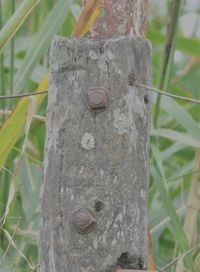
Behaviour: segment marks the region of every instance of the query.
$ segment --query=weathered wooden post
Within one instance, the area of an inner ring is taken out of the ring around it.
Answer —
[[[150,100],[149,93],[135,86],[135,82],[149,85],[151,81],[151,51],[148,41],[141,37],[134,37],[128,36],[118,37],[121,33],[115,33],[116,38],[104,39],[87,39],[55,37],[51,47],[50,58],[50,72],[49,95],[47,115],[47,129],[42,201],[42,219],[40,241],[39,264],[38,272],[104,272],[127,271],[122,269],[139,269],[143,270],[147,268],[147,253],[148,249],[147,222],[148,166],[148,155],[150,116]],[[128,34],[126,27],[130,28],[130,21],[124,27],[124,34]],[[137,1],[126,0],[120,2],[132,3]],[[134,18],[132,18],[132,29],[134,26]],[[141,26],[138,20],[136,26]]]

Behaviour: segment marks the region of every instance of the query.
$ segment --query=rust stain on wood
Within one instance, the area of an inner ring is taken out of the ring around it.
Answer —
[[[97,19],[92,28],[89,34],[93,37],[97,37],[104,38],[116,37],[125,35],[138,36],[145,36],[146,25],[148,12],[148,0],[100,0],[100,3],[103,8],[103,15]],[[83,0],[83,3],[86,4],[88,0]]]

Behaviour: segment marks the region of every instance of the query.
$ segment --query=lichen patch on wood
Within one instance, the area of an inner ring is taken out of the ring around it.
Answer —
[[[95,148],[95,141],[93,135],[89,133],[85,133],[82,138],[81,141],[81,145],[83,148],[84,149],[89,151]]]
[[[123,134],[127,132],[128,132],[129,127],[128,120],[128,119],[125,113],[119,111],[121,110],[117,109],[115,110],[114,111],[114,116],[113,125],[115,129],[118,134]]]

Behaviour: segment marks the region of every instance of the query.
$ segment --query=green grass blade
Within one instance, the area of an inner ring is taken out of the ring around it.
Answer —
[[[0,32],[0,53],[1,53],[3,48],[10,40],[12,38],[23,23],[24,21],[31,12],[35,6],[39,3],[40,0],[24,0],[16,11],[7,22],[6,24]]]
[[[3,53],[0,57],[0,89],[1,95],[5,95],[5,77],[4,73],[5,75],[4,68],[4,55]],[[0,29],[2,28],[3,20],[2,6],[2,2],[0,0]],[[3,110],[5,109],[5,102],[3,101],[2,100],[0,104]]]
[[[179,124],[187,130],[189,134],[191,134],[194,139],[199,140],[200,140],[200,126],[184,108],[183,106],[182,106],[172,98],[163,96],[161,100],[161,108],[165,111],[171,116],[173,116],[179,123]]]
[[[158,190],[164,206],[171,220],[171,221],[173,228],[174,237],[175,237],[181,253],[185,253],[189,248],[187,241],[186,236],[181,223],[176,213],[175,209],[164,185],[163,178],[162,180],[163,173],[163,169],[160,169],[160,162],[161,158],[159,149],[158,149],[157,145],[153,144],[152,145],[152,151],[155,162],[158,169],[161,174],[161,177],[158,173],[155,167],[151,170],[154,174],[154,181],[156,185]],[[185,257],[185,263],[190,272],[194,272],[194,269],[192,260],[190,256]]]
[[[19,68],[15,77],[14,92],[17,92],[25,88],[28,80],[36,65],[39,61],[42,56],[48,51],[53,36],[57,33],[64,22],[68,11],[73,0],[59,0],[54,6],[52,10],[50,11],[43,24],[36,35],[23,61],[20,68]]]
[[[181,51],[186,54],[194,56],[194,55],[199,56],[200,56],[200,42],[198,39],[180,36],[177,36],[176,41],[176,49]],[[161,45],[165,42],[166,38],[166,36],[158,31],[155,30],[151,28],[149,28],[147,32],[147,38],[155,45]]]
[[[1,168],[11,149],[12,149],[18,138],[20,136],[26,122],[27,114],[27,110],[29,103],[29,98],[25,98],[22,100],[20,100],[12,114],[11,114],[2,127],[0,131],[0,144],[1,148],[0,155],[0,168]]]
[[[172,129],[152,129],[151,132],[151,136],[158,136],[169,139],[173,141],[175,141],[184,145],[193,147],[198,148],[200,148],[200,140],[197,140],[191,137],[192,136],[185,133],[181,133]]]
[[[25,125],[27,121],[27,119],[29,108],[30,101],[29,97],[25,97],[21,99],[20,100],[12,113],[4,123],[0,130],[0,148],[1,146],[0,153],[0,169],[1,169],[10,152],[14,146],[16,142],[22,133]],[[38,91],[48,87],[47,83],[48,85],[47,75],[40,84],[38,88]],[[44,96],[45,95],[37,95],[36,97],[36,101],[37,107],[39,106]]]
[[[15,57],[15,41],[14,36],[11,40],[10,45],[10,90],[9,94],[12,95],[13,93],[14,74]],[[11,11],[13,15],[15,11],[15,0],[12,0],[11,7]],[[9,101],[8,103],[10,109],[10,105],[12,105],[12,101]]]

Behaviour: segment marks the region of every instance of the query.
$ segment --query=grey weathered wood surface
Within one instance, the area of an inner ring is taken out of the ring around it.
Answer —
[[[148,165],[149,130],[150,124],[150,97],[149,92],[135,87],[133,83],[151,84],[151,49],[147,40],[141,38],[125,37],[107,40],[96,40],[72,38],[68,39],[56,36],[52,44],[50,55],[50,75],[47,118],[47,129],[42,198],[42,217],[40,237],[38,271],[43,272],[114,272],[120,267],[127,269],[146,269],[148,245],[147,226]],[[78,234],[72,223],[72,214],[80,208],[89,208],[95,210],[95,202],[103,201],[103,210],[96,212],[97,220],[97,228],[89,234]],[[97,87],[106,88],[109,94],[109,105],[107,109],[99,113],[95,113],[88,109],[85,103],[87,91]]]

